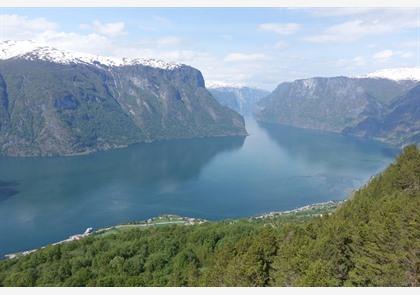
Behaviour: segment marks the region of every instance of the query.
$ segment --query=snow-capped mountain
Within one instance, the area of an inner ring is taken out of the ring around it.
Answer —
[[[206,88],[210,89],[221,88],[241,88],[245,87],[245,85],[241,83],[235,82],[227,82],[211,80],[205,80]]]
[[[152,59],[124,59],[103,57],[62,50],[28,41],[21,42],[7,41],[0,43],[0,154],[16,156],[40,156],[81,154],[125,146],[136,143],[167,139],[222,136],[246,136],[246,132],[243,118],[238,114],[220,105],[205,88],[204,78],[199,70],[186,65],[174,64]]]
[[[156,59],[136,58],[120,58],[101,56],[54,48],[45,44],[41,44],[33,41],[15,41],[10,40],[0,42],[0,60],[15,58],[20,58],[28,60],[41,60],[63,64],[82,63],[108,67],[117,66],[140,65],[168,70],[172,70],[182,66],[182,64],[176,63],[171,63]]]
[[[368,74],[362,77],[369,78],[384,78],[397,81],[405,80],[409,80],[420,81],[420,67],[404,67],[406,68],[401,68],[385,69],[376,71]]]

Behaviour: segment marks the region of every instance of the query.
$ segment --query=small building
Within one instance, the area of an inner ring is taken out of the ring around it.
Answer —
[[[87,235],[92,233],[93,232],[93,228],[91,227],[90,227],[86,229],[84,233],[84,235]]]

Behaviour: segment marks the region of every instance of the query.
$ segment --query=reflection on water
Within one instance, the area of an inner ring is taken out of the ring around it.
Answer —
[[[158,215],[170,211],[172,201],[166,198],[181,189],[184,184],[196,181],[205,165],[217,155],[238,150],[244,143],[244,137],[222,137],[209,139],[176,140],[134,145],[128,148],[96,153],[84,156],[44,158],[16,158],[0,157],[0,177],[7,179],[19,179],[22,183],[20,192],[16,189],[17,181],[0,181],[0,201],[6,201],[0,207],[0,235],[8,239],[0,239],[0,254],[18,249],[26,249],[57,240],[79,231],[88,226],[106,225]],[[16,200],[7,199],[17,194]]]
[[[74,157],[34,158],[14,158],[0,157],[0,245],[0,254],[32,248],[62,239],[91,227],[97,228],[134,220],[140,220],[161,214],[174,214],[211,219],[243,217],[278,210],[286,210],[312,203],[335,199],[341,199],[391,162],[397,151],[381,143],[326,133],[283,126],[258,124],[249,119],[246,126],[250,136],[243,138],[211,138],[165,141],[148,144],[134,145],[128,148]]]
[[[4,181],[0,180],[0,202],[5,200],[17,194],[18,192],[18,190],[16,188],[18,184],[16,181]]]
[[[240,148],[244,142],[244,137],[226,137],[226,138],[178,140],[135,145],[128,148],[96,153],[91,155],[72,157],[38,158],[0,158],[1,163],[7,168],[9,176],[16,178],[24,178],[26,183],[31,182],[32,187],[41,189],[46,185],[50,188],[54,187],[54,192],[66,194],[67,190],[81,191],[101,189],[117,184],[144,188],[158,186],[162,183],[177,183],[197,178],[204,165],[219,153],[233,151]],[[83,196],[75,194],[71,200]]]
[[[396,152],[395,148],[383,144],[377,141],[343,135],[329,132],[324,132],[317,130],[302,129],[284,125],[276,124],[258,123],[258,126],[264,130],[270,137],[275,142],[284,150],[293,157],[310,162],[319,162],[323,165],[328,165],[332,170],[341,166],[349,167],[361,165],[369,165],[370,161],[374,167],[379,161],[383,161],[387,162],[388,157],[393,157]]]

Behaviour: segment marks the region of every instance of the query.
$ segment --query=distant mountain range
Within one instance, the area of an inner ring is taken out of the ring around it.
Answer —
[[[237,85],[205,82],[200,71],[187,65],[151,59],[103,57],[61,50],[29,41],[2,41],[0,45],[0,154],[15,156],[41,156],[81,154],[125,146],[135,143],[167,139],[221,136],[246,136],[244,120],[238,113],[247,116],[254,113],[258,121],[284,124],[304,128],[317,129],[378,139],[398,145],[420,142],[420,68],[385,69],[360,77],[318,77],[281,83],[273,92]]]
[[[202,75],[198,70],[186,65],[165,62],[152,59],[120,59],[76,53],[39,45],[29,41],[5,41],[0,43],[0,154],[17,156],[73,155],[125,146],[133,143],[176,138],[208,137],[215,136],[246,136],[243,118],[235,112],[219,104],[206,89]]]
[[[355,135],[378,139],[395,144],[400,145],[411,143],[418,143],[420,139],[420,93],[415,70],[410,77],[408,70],[400,71],[392,71],[388,70],[371,74],[370,78],[362,77],[358,78],[342,77],[321,78],[321,77],[305,79],[282,83],[269,95],[259,102],[256,112],[256,117],[258,121],[284,124],[304,128],[309,128]],[[395,80],[379,77],[389,75],[389,73],[400,73]]]
[[[212,94],[220,104],[238,112],[239,113],[244,116],[250,115],[254,112],[256,104],[260,99],[270,94],[270,92],[262,89],[248,87],[238,84],[217,83],[211,82],[206,82],[206,87]]]
[[[420,85],[413,88],[406,94],[396,99],[384,109],[380,116],[376,117],[369,117],[362,121],[354,127],[349,127],[343,130],[344,133],[360,136],[375,138],[395,144],[408,143],[420,143]]]
[[[383,78],[397,81],[410,80],[416,81],[420,81],[420,67],[416,67],[412,68],[407,67],[405,68],[401,68],[385,69],[373,72],[361,77],[370,78]]]

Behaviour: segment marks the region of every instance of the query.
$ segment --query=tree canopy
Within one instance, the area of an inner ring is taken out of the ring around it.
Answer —
[[[415,146],[408,146],[393,164],[360,189],[333,213],[304,220],[278,217],[255,220],[234,220],[191,225],[175,225],[155,227],[133,228],[93,235],[81,240],[44,248],[29,255],[0,262],[0,286],[420,286],[420,150]]]

